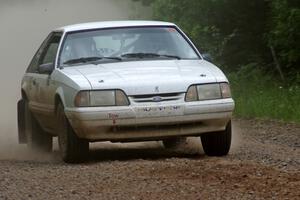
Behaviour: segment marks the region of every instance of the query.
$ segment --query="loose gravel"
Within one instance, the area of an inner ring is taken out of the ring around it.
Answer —
[[[233,128],[234,132],[233,144],[230,154],[225,157],[208,157],[204,155],[199,138],[189,138],[188,142],[179,149],[175,150],[165,150],[159,142],[123,144],[100,143],[91,145],[91,152],[88,162],[74,165],[66,164],[60,161],[57,150],[50,155],[34,154],[28,151],[26,147],[21,145],[9,147],[15,149],[13,154],[0,153],[0,200],[20,199],[75,199],[130,199],[134,200],[143,199],[271,199],[300,199],[300,125],[273,121],[257,120],[235,119]]]

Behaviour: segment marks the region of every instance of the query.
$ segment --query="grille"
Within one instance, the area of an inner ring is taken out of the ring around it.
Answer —
[[[158,94],[142,95],[138,95],[130,96],[130,98],[133,102],[137,103],[154,102],[174,101],[175,101],[179,100],[183,98],[184,98],[184,93],[167,93],[163,94]]]

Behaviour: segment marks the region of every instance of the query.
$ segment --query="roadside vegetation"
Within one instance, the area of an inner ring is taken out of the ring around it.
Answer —
[[[237,72],[227,73],[228,77],[230,80],[233,96],[236,104],[235,115],[239,117],[254,118],[265,118],[276,119],[286,121],[300,122],[300,89],[299,84],[286,85],[276,79],[272,76],[264,73],[254,64],[251,64],[244,66]]]
[[[138,0],[133,1],[142,1],[143,4],[151,6],[153,11],[153,19],[173,22],[179,25],[192,39],[201,52],[209,53],[213,57],[213,61],[225,71],[229,78],[232,86],[234,99],[236,100],[236,108],[235,115],[242,117],[271,118],[288,121],[295,121],[300,122],[300,18],[300,4],[298,0],[255,0],[251,1],[229,0]]]

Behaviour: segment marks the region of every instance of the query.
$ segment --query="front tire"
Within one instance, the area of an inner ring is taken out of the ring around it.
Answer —
[[[27,100],[25,103],[25,129],[27,145],[30,149],[34,151],[47,152],[51,152],[52,150],[53,143],[52,136],[44,131],[41,127],[31,111],[29,110],[29,106]]]
[[[204,152],[209,156],[222,156],[227,155],[230,149],[231,143],[232,134],[231,121],[227,124],[227,125],[225,130],[220,132],[208,133],[201,135],[201,140]]]
[[[59,104],[57,108],[58,131],[58,138],[60,153],[62,158],[64,162],[69,163],[75,163],[82,162],[86,159],[89,149],[89,142],[85,140],[81,139],[76,135],[67,118],[66,118],[62,104]]]

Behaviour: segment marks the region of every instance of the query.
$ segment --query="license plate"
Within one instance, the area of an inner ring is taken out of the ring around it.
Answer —
[[[168,116],[172,116],[183,115],[183,107],[181,106],[160,106],[156,107],[148,107],[138,108],[138,112],[137,113],[138,117],[151,117]]]

